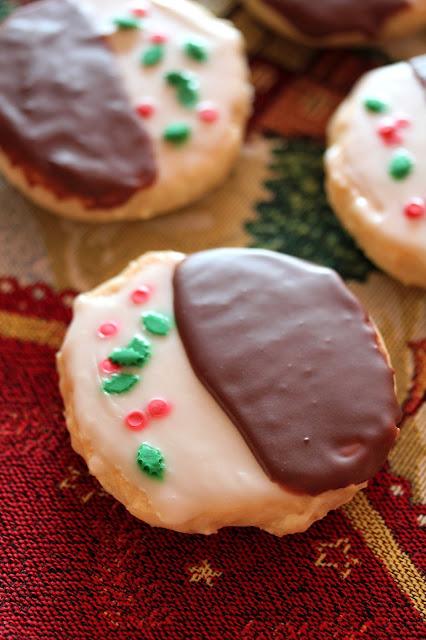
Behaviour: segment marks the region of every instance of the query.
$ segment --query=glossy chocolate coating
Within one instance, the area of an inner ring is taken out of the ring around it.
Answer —
[[[30,185],[42,185],[60,198],[76,196],[89,208],[107,208],[124,204],[137,190],[150,186],[156,178],[156,168],[151,142],[122,87],[115,59],[105,40],[97,34],[89,18],[68,0],[41,0],[16,10],[0,27],[0,147],[8,156],[11,162],[23,170]]]
[[[377,34],[385,21],[395,13],[409,6],[408,0],[265,0],[265,3],[277,11],[301,33],[313,37],[324,37],[334,34],[353,32],[359,32],[370,38]]]
[[[363,482],[372,476],[384,462],[396,436],[395,422],[399,417],[391,370],[377,343],[376,332],[359,303],[335,272],[288,256],[268,251],[244,249],[219,249],[193,254],[177,266],[174,278],[174,299],[176,323],[190,362],[197,376],[238,428],[257,459],[271,479],[287,487],[314,495],[325,491]]]

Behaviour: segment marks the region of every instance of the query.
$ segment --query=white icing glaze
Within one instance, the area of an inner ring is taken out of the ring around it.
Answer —
[[[375,70],[367,74],[357,86],[347,105],[344,115],[347,122],[343,137],[339,139],[347,172],[362,195],[357,199],[356,206],[361,215],[368,221],[375,233],[385,236],[426,259],[426,215],[421,219],[413,220],[404,216],[404,207],[414,197],[420,197],[426,200],[426,93],[416,78],[410,65],[403,62]],[[387,146],[377,132],[379,125],[390,116],[407,116],[411,125],[400,130],[403,142],[399,145]],[[392,154],[399,148],[405,148],[414,158],[414,171],[404,180],[395,180],[387,173]],[[378,97],[390,106],[389,112],[384,114],[369,113],[364,107],[363,102],[366,97]]]
[[[213,531],[223,524],[256,524],[264,522],[272,528],[275,521],[281,523],[274,528],[279,532],[304,530],[312,521],[352,497],[356,487],[325,493],[318,496],[296,495],[269,480],[257,462],[239,432],[193,373],[176,328],[166,337],[149,336],[153,345],[152,359],[140,370],[141,380],[130,392],[119,395],[107,395],[100,390],[101,378],[99,363],[107,357],[115,347],[123,346],[137,333],[144,333],[139,320],[142,313],[151,309],[172,315],[173,307],[172,277],[175,266],[184,256],[168,253],[166,258],[153,260],[129,278],[125,277],[115,281],[115,290],[79,296],[75,302],[74,317],[62,349],[62,358],[73,387],[73,411],[81,436],[90,443],[96,454],[87,461],[94,475],[107,475],[109,470],[116,470],[133,486],[145,492],[152,508],[165,526],[185,530]],[[132,410],[144,408],[153,397],[163,397],[172,403],[173,409],[169,416],[151,421],[142,431],[132,431],[124,425],[124,417]],[[136,464],[136,452],[142,441],[157,447],[164,453],[167,468],[164,480],[160,482],[144,474]],[[141,305],[132,304],[130,293],[140,285],[150,285],[154,291],[148,302]],[[97,328],[106,321],[116,321],[120,328],[118,334],[105,340],[97,336]]]
[[[141,19],[142,30],[114,30],[112,26],[114,17],[128,15],[130,7],[138,6],[138,2],[123,2],[119,0],[76,0],[82,8],[89,9],[101,32],[106,33],[112,47],[116,54],[123,81],[131,102],[136,107],[141,100],[149,99],[155,107],[155,112],[150,118],[142,118],[145,127],[153,141],[159,172],[157,183],[174,181],[177,173],[184,179],[193,166],[203,166],[206,162],[206,154],[211,154],[218,150],[235,122],[233,110],[241,108],[243,87],[242,80],[246,74],[244,60],[241,55],[242,43],[240,34],[230,23],[216,19],[202,8],[184,0],[153,0],[149,2],[140,1],[140,5],[148,7],[147,15]],[[187,108],[178,102],[175,89],[166,84],[163,74],[172,70],[185,70],[196,74],[200,84],[200,102],[212,102],[219,109],[219,117],[216,122],[208,124],[201,122],[196,108]],[[151,46],[150,36],[158,32],[166,34],[169,39],[164,45],[165,56],[161,62],[151,67],[144,67],[140,62],[141,54]],[[187,123],[191,128],[192,133],[189,141],[179,147],[163,141],[163,133],[166,126],[175,121]],[[183,42],[196,38],[205,43],[209,56],[206,62],[197,62],[183,53]],[[248,99],[250,88],[246,85],[244,102]],[[226,69],[226,82],[223,76]]]

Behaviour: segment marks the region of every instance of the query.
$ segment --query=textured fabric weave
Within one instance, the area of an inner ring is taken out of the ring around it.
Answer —
[[[0,489],[2,537],[1,595],[2,640],[91,639],[95,638],[188,639],[214,639],[275,640],[336,638],[342,640],[363,639],[380,640],[425,637],[426,593],[421,573],[426,567],[425,540],[426,508],[414,502],[410,482],[386,468],[351,503],[313,526],[307,533],[279,539],[254,529],[228,529],[210,537],[184,535],[143,525],[103,491],[71,448],[62,413],[54,357],[70,317],[71,291],[58,295],[42,284],[22,289],[13,278],[0,279]],[[425,389],[426,349],[418,346],[418,373],[405,409],[416,414],[420,406],[419,388]]]

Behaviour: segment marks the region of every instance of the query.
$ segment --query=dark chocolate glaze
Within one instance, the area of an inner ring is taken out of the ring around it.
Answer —
[[[411,59],[410,63],[415,75],[424,88],[426,89],[426,55],[422,55]]]
[[[383,464],[397,434],[395,424],[400,414],[394,391],[393,374],[378,345],[375,330],[358,302],[335,272],[288,256],[268,251],[244,249],[217,249],[194,254],[178,265],[174,277],[174,301],[176,324],[190,362],[197,376],[238,428],[258,461],[272,480],[295,490],[313,495],[364,481],[371,477]]]
[[[374,37],[379,31],[385,21],[395,13],[409,6],[409,2],[404,0],[265,0],[265,3],[277,11],[301,33],[313,37],[324,37],[334,34],[352,32],[359,32],[368,37]]]
[[[114,55],[103,38],[99,36],[88,18],[67,0],[41,0],[16,10],[0,27],[0,147],[8,156],[12,163],[20,167],[31,185],[43,185],[60,198],[76,196],[89,208],[107,208],[123,204],[138,190],[150,186],[156,178],[156,167],[151,142],[138,117],[134,112],[121,84]]]

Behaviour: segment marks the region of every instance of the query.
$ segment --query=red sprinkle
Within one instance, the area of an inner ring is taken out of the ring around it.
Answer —
[[[142,429],[147,426],[148,422],[148,418],[146,414],[142,411],[135,410],[131,412],[126,416],[125,421],[126,426],[133,430],[137,431]]]
[[[198,111],[199,117],[203,122],[208,123],[212,123],[217,120],[219,116],[218,110],[215,106],[206,103],[202,103],[199,107]]]
[[[391,145],[399,144],[402,142],[402,138],[398,130],[397,122],[392,119],[385,119],[379,127],[378,132],[381,137],[386,144]]]
[[[138,4],[136,3],[134,7],[132,7],[130,11],[133,16],[137,17],[145,17],[149,11],[148,6],[144,4]]]
[[[119,372],[121,369],[120,365],[114,363],[110,360],[107,358],[100,363],[99,367],[102,372],[107,374],[111,374]]]
[[[397,117],[395,121],[395,126],[398,128],[407,128],[411,124],[409,119],[406,117]]]
[[[151,294],[151,289],[147,286],[144,285],[134,290],[131,294],[131,298],[134,304],[142,304],[146,302],[149,298]]]
[[[147,407],[147,411],[149,415],[153,418],[159,418],[167,416],[171,411],[172,407],[170,403],[163,399],[159,398],[155,398],[150,401]]]
[[[152,34],[151,33],[150,40],[153,44],[163,44],[167,42],[168,40],[168,35],[164,33],[158,32],[156,32]]]
[[[118,326],[116,322],[110,321],[112,322],[107,322],[102,324],[98,329],[97,332],[99,337],[103,338],[110,337],[114,335],[118,332]]]
[[[416,219],[420,218],[424,216],[426,212],[426,205],[425,200],[419,197],[413,197],[407,204],[404,209],[404,212],[407,217],[411,219]]]
[[[141,102],[137,105],[136,110],[139,115],[144,118],[148,118],[152,116],[154,114],[155,110],[153,103],[146,101],[145,102]]]

